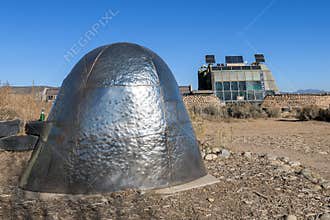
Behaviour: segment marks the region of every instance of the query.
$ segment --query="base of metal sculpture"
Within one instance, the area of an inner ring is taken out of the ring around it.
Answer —
[[[209,174],[205,176],[190,182],[184,184],[156,190],[155,191],[156,194],[172,194],[180,192],[203,187],[215,184],[219,182],[219,180],[213,176]]]
[[[221,181],[218,180],[218,179],[213,176],[209,174],[205,176],[184,184],[166,188],[143,191],[143,190],[140,192],[147,193],[152,193],[162,195],[169,195],[173,194],[190,190],[197,189],[215,184]],[[94,198],[98,198],[98,197],[102,198],[106,195],[104,194],[93,194],[89,195],[83,194],[69,194],[49,193],[35,192],[26,190],[22,190],[22,194],[25,199],[33,200],[34,199],[44,200],[65,199],[71,199]]]

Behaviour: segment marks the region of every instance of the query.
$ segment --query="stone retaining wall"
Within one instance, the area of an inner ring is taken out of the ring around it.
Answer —
[[[262,107],[267,108],[273,107],[286,108],[301,108],[305,106],[311,105],[315,105],[320,107],[323,108],[328,108],[330,104],[330,94],[319,94],[321,95],[313,94],[280,94],[282,95],[267,96],[264,101],[262,105]]]
[[[301,108],[305,106],[314,105],[318,106],[322,108],[330,108],[330,94],[319,94],[321,95],[315,94],[280,94],[282,95],[266,96],[262,104],[262,108],[270,108],[274,107],[285,108]],[[187,109],[198,106],[201,107],[205,107],[211,105],[219,106],[219,107],[224,105],[215,95],[211,94],[193,94],[189,95],[183,96],[183,100]]]
[[[207,106],[212,105],[219,107],[223,105],[220,101],[219,98],[212,94],[205,95],[197,94],[191,94],[193,95],[189,95],[183,96],[183,100],[185,105],[187,109],[190,109],[197,106],[202,108]]]

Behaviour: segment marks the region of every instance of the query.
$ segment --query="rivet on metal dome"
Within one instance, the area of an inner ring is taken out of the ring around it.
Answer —
[[[64,81],[55,104],[50,113],[47,123],[47,128],[33,153],[25,171],[20,179],[20,186],[26,190],[41,192],[83,194],[110,192],[127,189],[152,189],[163,188],[189,182],[206,175],[206,173],[190,120],[184,105],[175,79],[169,68],[161,58],[150,50],[135,44],[125,43],[118,43],[95,49],[87,54],[78,62]]]

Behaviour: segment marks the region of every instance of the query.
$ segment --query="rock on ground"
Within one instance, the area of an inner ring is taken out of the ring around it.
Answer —
[[[315,219],[323,213],[329,212],[330,196],[330,191],[323,189],[317,191],[313,189],[315,185],[301,174],[296,172],[288,172],[278,169],[266,157],[258,156],[250,158],[245,157],[240,153],[231,153],[231,157],[224,159],[219,157],[210,161],[205,161],[205,165],[209,173],[219,179],[218,183],[208,186],[177,193],[172,195],[158,195],[151,192],[145,192],[137,190],[129,190],[121,192],[77,197],[64,196],[63,198],[49,200],[45,201],[37,198],[33,199],[26,199],[18,187],[18,180],[32,152],[0,152],[0,201],[0,216],[4,219],[262,219],[283,219],[283,216],[289,213],[300,219]]]
[[[330,220],[330,213],[324,213],[326,214],[322,214],[320,218],[320,220]]]
[[[217,155],[215,154],[208,154],[205,156],[205,160],[209,160],[207,161],[213,160],[217,158]]]
[[[286,220],[297,220],[297,217],[294,215],[288,215],[283,218]]]
[[[225,149],[222,149],[220,153],[220,156],[225,158],[229,158],[231,154],[229,153],[231,152]]]

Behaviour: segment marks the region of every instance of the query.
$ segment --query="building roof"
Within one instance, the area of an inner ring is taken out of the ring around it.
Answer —
[[[186,95],[191,94],[192,90],[192,89],[191,85],[187,86],[179,86],[180,93],[183,95]]]
[[[46,91],[46,95],[49,96],[56,96],[58,94],[59,90],[59,88],[48,88]]]

